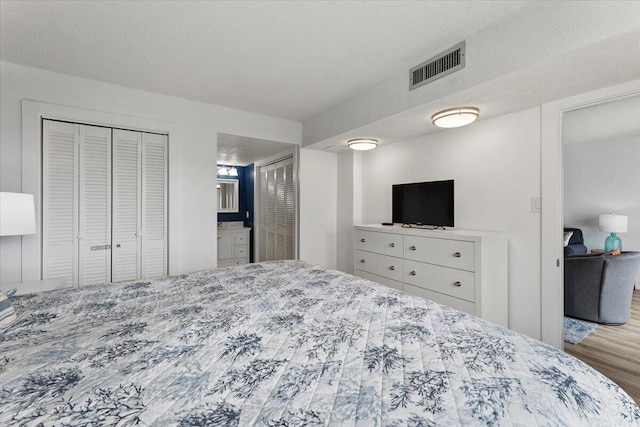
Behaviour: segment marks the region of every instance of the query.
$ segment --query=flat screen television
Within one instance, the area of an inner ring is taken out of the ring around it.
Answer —
[[[435,181],[392,185],[392,219],[393,223],[417,225],[425,225],[441,227],[454,227],[454,180],[447,180],[443,181]]]

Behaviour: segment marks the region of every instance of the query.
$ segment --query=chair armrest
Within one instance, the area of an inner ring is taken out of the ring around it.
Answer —
[[[585,245],[581,244],[572,244],[574,245],[569,245],[564,247],[564,256],[579,254],[586,254],[587,252],[587,248]]]

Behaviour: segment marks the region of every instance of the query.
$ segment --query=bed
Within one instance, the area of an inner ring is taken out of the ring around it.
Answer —
[[[1,425],[112,426],[154,425],[163,426],[323,426],[327,425],[404,426],[627,426],[640,424],[640,409],[618,386],[578,360],[540,342],[466,314],[360,278],[295,260],[254,264],[153,280],[53,291],[12,298],[19,319],[0,335]]]

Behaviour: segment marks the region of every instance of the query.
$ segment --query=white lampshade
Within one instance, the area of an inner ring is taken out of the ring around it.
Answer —
[[[620,233],[624,233],[628,231],[628,217],[624,215],[604,214],[599,216],[599,230],[605,232]]]
[[[35,234],[36,230],[35,207],[33,195],[29,194],[4,192],[0,192],[0,236],[9,236]]]

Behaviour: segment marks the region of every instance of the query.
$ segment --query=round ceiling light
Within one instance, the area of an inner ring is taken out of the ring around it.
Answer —
[[[348,147],[354,150],[364,151],[373,149],[378,146],[378,141],[374,139],[366,138],[354,138],[356,139],[351,139],[347,141]]]
[[[453,128],[467,125],[475,121],[479,116],[479,109],[472,107],[457,107],[438,112],[432,116],[432,121],[435,126],[443,128]]]

